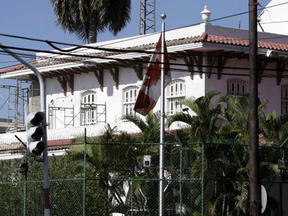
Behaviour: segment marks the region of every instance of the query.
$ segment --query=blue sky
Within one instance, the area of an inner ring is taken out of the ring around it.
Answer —
[[[75,35],[64,32],[60,27],[56,26],[56,18],[50,0],[7,0],[1,2],[0,13],[0,33],[52,41],[56,41],[74,44],[84,44]],[[161,20],[160,15],[164,12],[167,16],[165,21],[167,30],[196,24],[202,21],[200,13],[206,4],[211,12],[211,20],[239,13],[248,11],[248,4],[249,0],[203,0],[199,1],[195,0],[156,0],[156,31],[161,31]],[[115,37],[111,33],[107,32],[101,33],[98,37],[98,41],[110,40],[111,39],[139,35],[139,20],[140,0],[131,0],[132,4],[131,20],[127,27]],[[3,45],[44,50],[52,50],[51,47],[44,43],[22,40],[0,36],[0,41]],[[211,24],[237,28],[240,19],[241,21],[241,28],[248,29],[248,12],[247,14],[217,21]],[[13,65],[19,64],[14,58],[0,53],[0,69]],[[7,84],[13,85],[14,81],[4,80],[0,79],[0,85]],[[260,6],[266,6],[271,0],[259,0]],[[2,105],[0,97],[0,107]],[[25,59],[29,61],[34,59]],[[0,113],[0,118],[3,116]]]
[[[54,41],[65,42],[75,44],[83,44],[83,41],[78,40],[76,36],[72,34],[66,33],[58,26],[56,26],[56,18],[50,0],[11,0],[1,2],[0,15],[0,33]],[[200,1],[186,0],[156,0],[156,31],[160,31],[161,27],[161,20],[160,16],[163,12],[167,15],[166,22],[166,30],[196,24],[202,21],[200,13],[206,4],[212,13],[211,19],[215,19],[242,12],[248,11],[248,0],[204,0]],[[140,0],[132,0],[131,21],[123,31],[116,36],[116,38],[138,35],[139,29],[139,9]],[[38,43],[30,41],[16,39],[0,36],[0,42],[5,45],[10,46],[15,46],[47,50],[53,49],[44,43]],[[241,20],[241,28],[248,29],[248,14],[243,15],[217,21],[211,24],[238,28],[238,21]],[[0,68],[18,63],[14,59],[6,56],[0,55]],[[108,40],[115,38],[110,32],[103,32],[98,37],[98,41]],[[259,0],[260,5],[265,6],[271,0]],[[1,85],[2,80],[0,80]]]

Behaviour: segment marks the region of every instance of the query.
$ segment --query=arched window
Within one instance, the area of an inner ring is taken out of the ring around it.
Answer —
[[[133,107],[134,109],[134,104],[135,104],[139,88],[136,86],[130,86],[123,89],[123,113],[124,115],[129,114],[133,114],[134,112]]]
[[[243,96],[249,92],[248,89],[248,83],[245,81],[238,79],[229,79],[227,82],[227,93],[228,95]]]
[[[174,79],[176,80],[172,80],[166,88],[167,107],[167,114],[170,115],[174,114],[177,112],[181,112],[184,107],[180,104],[179,103],[180,100],[185,99],[186,93],[186,87],[185,80],[179,79]]]
[[[284,114],[288,112],[288,85],[285,85],[281,87],[281,114]]]
[[[97,113],[96,96],[96,92],[94,91],[88,90],[90,91],[86,91],[80,96],[82,96],[81,103],[81,125],[93,125],[97,123],[97,118],[96,111]]]

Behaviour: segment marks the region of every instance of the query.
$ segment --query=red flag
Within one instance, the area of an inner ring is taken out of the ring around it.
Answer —
[[[161,46],[162,35],[161,33],[159,40],[156,45],[155,53],[151,57],[147,67],[141,88],[137,97],[136,102],[134,106],[134,111],[135,111],[145,116],[148,112],[154,108],[161,94],[161,62],[163,62],[161,58]],[[165,82],[165,88],[171,80],[171,76],[169,63],[169,59],[167,51],[166,43],[164,41],[165,62],[164,66]]]

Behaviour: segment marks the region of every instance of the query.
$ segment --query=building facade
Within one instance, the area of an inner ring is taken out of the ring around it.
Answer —
[[[39,70],[45,80],[46,108],[46,113],[48,128],[48,139],[64,139],[74,137],[85,128],[91,128],[91,135],[98,135],[107,123],[114,127],[129,132],[137,132],[137,128],[133,125],[121,120],[121,115],[134,113],[133,108],[150,57],[160,36],[160,32],[150,34],[90,44],[83,46],[68,48],[64,50],[55,50],[50,53],[37,53],[36,61],[31,63]],[[183,107],[178,103],[181,99],[188,98],[196,99],[210,91],[219,91],[221,95],[229,94],[240,96],[249,93],[249,30],[237,29],[211,25],[208,21],[198,25],[166,31],[165,36],[170,62],[172,80],[165,90],[165,110],[168,116],[182,111]],[[278,116],[288,111],[288,84],[286,66],[286,57],[288,53],[288,37],[281,35],[258,32],[258,88],[260,100],[268,99],[265,113],[271,113],[274,109]],[[1,78],[9,79],[32,80],[32,85],[37,86],[37,79],[32,71],[20,65],[16,67],[8,68],[1,71]],[[30,111],[34,110],[37,103],[37,93],[33,104],[33,97],[31,98]],[[160,110],[160,102],[154,107],[154,111]],[[0,135],[0,139],[3,144],[5,137]]]

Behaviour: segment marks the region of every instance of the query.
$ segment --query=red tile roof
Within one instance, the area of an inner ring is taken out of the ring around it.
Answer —
[[[11,67],[6,68],[0,71],[0,73],[5,73],[9,72],[18,71],[23,69],[27,69],[27,67],[25,65],[21,64],[20,65],[16,65]],[[35,59],[35,61],[30,62],[31,65],[36,65],[38,63]]]
[[[201,37],[201,42],[205,42],[221,44],[235,45],[240,46],[249,46],[249,40],[247,39],[242,39],[229,37],[213,35],[209,35],[205,32],[204,32]]]
[[[214,43],[221,44],[236,45],[240,46],[244,46],[248,47],[249,45],[249,40],[247,39],[242,39],[229,37],[213,35],[208,35],[205,31],[201,36],[199,41],[202,42]],[[288,44],[283,44],[271,42],[267,42],[259,40],[258,41],[258,48],[269,49],[281,51],[288,51]]]
[[[249,47],[249,39],[244,39],[229,37],[218,35],[210,35],[203,31],[202,35],[185,38],[181,38],[173,40],[167,40],[166,43],[168,47],[173,46],[192,43],[210,43],[223,44],[240,46]],[[284,44],[269,42],[265,42],[258,39],[258,48],[269,49],[281,51],[288,51],[288,44]],[[50,61],[41,61],[43,62],[34,61],[29,63],[36,67],[40,67],[58,64],[62,64],[64,60],[60,61],[54,61],[48,60]],[[7,68],[0,71],[0,73],[7,73],[21,70],[27,68],[23,64]],[[129,47],[126,49],[137,49],[146,50],[154,48],[155,44],[156,43],[144,44],[140,46],[134,47]],[[111,55],[111,51],[110,53],[102,53],[88,54],[91,55],[97,55],[106,56]],[[88,59],[84,54],[82,60]],[[74,56],[70,58],[75,58]],[[68,61],[72,59],[67,59]],[[78,56],[77,58],[80,60]]]

